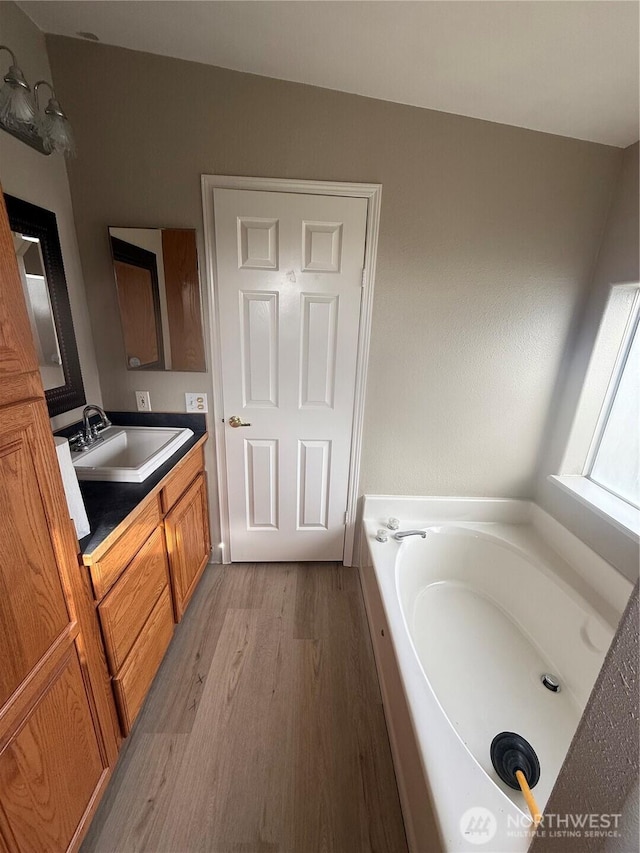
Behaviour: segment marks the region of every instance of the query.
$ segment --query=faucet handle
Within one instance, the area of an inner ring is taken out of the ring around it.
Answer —
[[[398,530],[400,525],[400,520],[394,517],[390,517],[387,522],[387,528],[392,531]]]
[[[382,528],[377,531],[376,537],[375,537],[377,541],[383,543],[388,541],[388,530]]]
[[[87,443],[86,438],[83,432],[79,430],[79,432],[71,436],[68,440],[69,444],[74,451],[81,451],[87,448]]]

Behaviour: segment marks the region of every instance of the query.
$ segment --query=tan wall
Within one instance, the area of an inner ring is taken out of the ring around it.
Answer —
[[[6,133],[0,131],[0,181],[5,192],[55,212],[56,216],[87,401],[101,404],[102,398],[89,319],[65,162],[58,153],[45,157]],[[0,7],[0,42],[5,43],[12,49],[30,85],[41,79],[52,80],[44,36],[14,3],[1,2]],[[81,408],[51,419],[54,429],[76,421],[81,415]],[[9,65],[9,55],[4,51],[0,56],[2,77]]]
[[[60,37],[48,37],[47,42],[59,92],[77,132],[79,155],[69,172],[105,405],[112,408],[134,408],[134,389],[148,389],[154,409],[184,409],[184,391],[210,391],[210,378],[202,374],[140,374],[126,372],[107,239],[108,225],[197,227],[202,258],[201,173],[380,182],[384,186],[361,485],[361,492],[530,496],[544,423],[572,316],[589,280],[622,152],[617,149],[401,105]]]

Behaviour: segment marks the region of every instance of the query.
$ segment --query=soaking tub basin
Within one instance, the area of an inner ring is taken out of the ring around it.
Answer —
[[[540,807],[544,809],[631,589],[631,584],[536,506],[523,501],[425,500],[422,520],[415,505],[406,511],[406,524],[397,506],[388,513],[400,517],[402,528],[418,528],[426,534],[396,541],[389,530],[387,542],[376,542],[376,531],[384,525],[386,510],[364,521],[365,568],[361,571],[370,624],[373,612],[372,595],[379,595],[433,814],[442,849],[451,852],[482,849],[510,853],[527,850],[533,828],[522,794],[501,781],[490,762],[490,744],[499,731],[513,731],[527,739],[538,755],[542,772],[534,793]],[[475,837],[467,814],[481,808],[491,816],[492,839]],[[396,767],[406,824],[412,823],[411,784],[403,781],[403,768]],[[395,697],[382,685],[387,716],[393,718]],[[371,624],[374,647],[384,642],[385,630]],[[548,689],[541,679],[547,674],[560,684],[559,692]],[[408,824],[409,843],[416,851],[425,847],[415,837]],[[382,683],[389,678],[381,670],[382,651],[375,652]],[[402,760],[395,748],[394,763]]]

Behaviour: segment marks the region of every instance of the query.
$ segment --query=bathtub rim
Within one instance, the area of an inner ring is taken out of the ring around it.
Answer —
[[[519,525],[531,525],[547,547],[545,557],[557,561],[559,557],[564,563],[560,577],[611,624],[617,625],[637,578],[628,578],[532,500],[510,498],[380,495],[364,494],[362,500],[361,536],[366,541],[366,523],[376,524],[378,528],[385,527],[389,517],[398,517],[402,528],[413,527],[421,528],[449,522],[478,523],[490,522]]]

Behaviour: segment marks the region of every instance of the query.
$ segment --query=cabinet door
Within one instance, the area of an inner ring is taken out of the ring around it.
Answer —
[[[39,475],[40,463],[34,451],[38,441],[38,430],[33,411],[41,402],[8,407],[0,412],[0,509],[0,709],[55,643],[69,636],[74,627],[74,621],[68,611],[54,547],[55,528],[42,492]]]
[[[74,846],[74,838],[79,835],[87,808],[106,783],[107,771],[104,767],[75,647],[71,645],[51,677],[50,682],[0,754],[0,802],[10,836],[18,851],[65,851]]]
[[[165,518],[165,529],[168,550],[176,620],[179,621],[184,613],[201,575],[209,559],[210,551],[206,476],[202,473],[194,481],[183,496]]]

